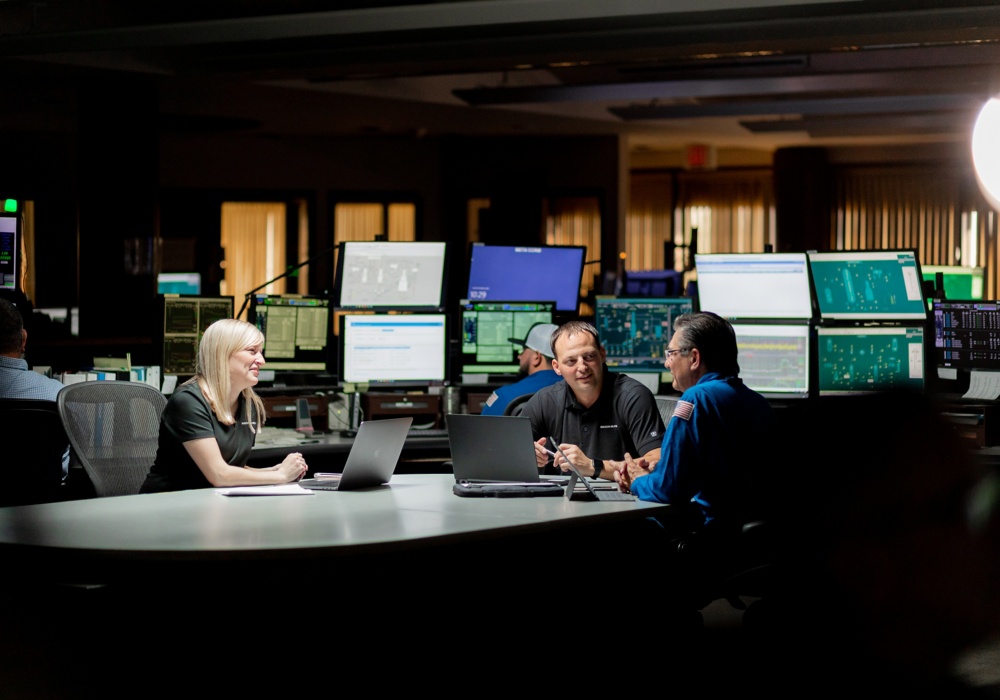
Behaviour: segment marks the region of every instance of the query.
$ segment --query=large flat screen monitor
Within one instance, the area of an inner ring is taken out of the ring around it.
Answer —
[[[740,375],[745,385],[769,398],[808,398],[810,389],[810,345],[810,326],[806,324],[733,324],[738,346],[738,362],[740,366]]]
[[[595,324],[607,354],[607,366],[613,371],[644,373],[661,373],[665,371],[664,365],[666,349],[673,332],[673,324],[675,317],[692,311],[693,305],[691,298],[626,298],[598,296],[595,301]]]
[[[446,261],[446,244],[442,242],[351,241],[339,244],[335,291],[336,306],[344,309],[421,310],[439,310],[443,308]]]
[[[196,373],[198,344],[206,328],[217,320],[234,317],[234,302],[232,296],[202,296],[158,295],[159,323],[154,347],[159,355],[158,359],[164,375],[170,374],[188,376]]]
[[[923,391],[925,378],[924,347],[924,325],[902,325],[871,327],[821,327],[817,329],[818,395],[856,394],[890,390]]]
[[[537,323],[552,323],[555,301],[482,301],[460,300],[461,318],[461,373],[465,381],[470,381],[470,375],[503,378],[514,378],[519,370],[518,355],[522,349],[521,345],[511,343],[510,338],[524,339],[532,326]]]
[[[341,381],[345,383],[370,384],[425,385],[446,380],[447,335],[445,314],[379,314],[347,315],[341,316]]]
[[[19,265],[19,216],[0,216],[0,289],[7,290],[15,290],[18,286],[17,282]]]
[[[731,320],[766,319],[788,319],[809,320],[813,315],[808,266],[805,253],[720,253],[720,254],[695,254],[699,310],[712,312]]]
[[[272,295],[257,293],[252,296],[249,317],[265,336],[263,351],[265,359],[265,369],[282,372],[289,371],[330,373],[332,363],[332,326],[330,300],[326,298],[291,295]]]
[[[926,320],[927,313],[920,268],[915,251],[909,250],[890,251],[857,251],[809,252],[808,256],[820,315],[824,320]]]
[[[470,246],[469,278],[467,298],[472,301],[528,301],[540,299],[554,299],[557,311],[575,313],[578,309],[585,253],[585,246],[504,246],[475,243]]]
[[[934,359],[937,366],[967,371],[980,370],[1000,371],[1000,301],[959,300],[933,300],[934,337]]]

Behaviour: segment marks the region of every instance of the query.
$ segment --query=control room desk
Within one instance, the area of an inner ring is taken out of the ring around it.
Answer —
[[[155,581],[183,580],[204,573],[258,580],[299,570],[315,575],[317,566],[336,566],[336,559],[395,567],[402,561],[452,566],[455,553],[482,553],[485,562],[495,560],[491,549],[504,546],[514,537],[520,554],[530,553],[520,543],[543,543],[547,557],[553,540],[573,526],[641,518],[669,506],[641,502],[605,503],[567,500],[561,497],[519,498],[463,498],[452,494],[453,476],[448,474],[395,475],[388,486],[346,493],[317,491],[307,496],[225,497],[210,489],[0,508],[0,546],[8,572],[72,582]]]
[[[319,434],[295,444],[282,437],[269,443],[266,432],[258,441],[250,455],[248,466],[259,468],[276,465],[290,452],[297,451],[304,455],[310,468],[310,473],[321,472],[340,472],[354,442],[353,437],[343,437],[337,432],[325,434]],[[413,437],[406,440],[396,474],[431,472],[439,472],[441,463],[450,459],[450,445],[447,437]]]

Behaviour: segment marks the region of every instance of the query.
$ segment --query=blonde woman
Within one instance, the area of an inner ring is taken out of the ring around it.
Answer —
[[[214,323],[206,330],[199,346],[196,375],[178,388],[168,401],[161,419],[157,455],[140,492],[147,493],[209,487],[286,483],[300,479],[308,470],[301,453],[291,453],[277,466],[257,469],[245,467],[256,436],[264,421],[263,403],[253,390],[259,379],[259,370],[265,361],[262,353],[263,335],[255,326],[241,320],[224,319]]]

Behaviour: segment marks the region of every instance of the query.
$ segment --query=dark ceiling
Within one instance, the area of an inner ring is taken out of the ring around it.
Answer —
[[[768,150],[784,145],[903,144],[966,141],[976,112],[986,98],[1000,91],[1000,6],[993,2],[792,2],[753,0],[623,1],[589,0],[492,0],[423,3],[341,2],[333,12],[320,2],[5,1],[0,3],[0,63],[6,87],[0,108],[0,130],[74,128],[73,88],[95,73],[140,76],[159,82],[163,123],[174,129],[241,129],[273,134],[314,134],[581,133],[627,134],[632,148],[675,149],[692,142]]]

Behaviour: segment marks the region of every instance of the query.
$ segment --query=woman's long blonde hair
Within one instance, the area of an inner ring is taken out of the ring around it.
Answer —
[[[234,425],[236,420],[226,399],[231,389],[229,361],[234,353],[251,345],[263,343],[264,337],[260,330],[250,323],[236,319],[222,319],[211,324],[206,330],[199,344],[196,374],[189,382],[197,381],[202,392],[221,424]],[[265,416],[263,401],[249,386],[243,392],[246,422],[257,433],[262,426]],[[251,405],[257,418],[256,422],[252,421]]]

